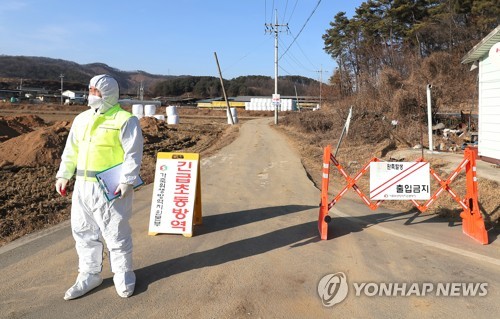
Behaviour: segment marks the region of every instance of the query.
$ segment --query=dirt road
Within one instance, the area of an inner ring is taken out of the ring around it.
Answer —
[[[61,225],[37,236],[30,236],[0,248],[0,318],[314,318],[423,318],[427,317],[490,318],[500,311],[500,245],[494,234],[491,245],[482,246],[465,237],[455,223],[432,216],[419,216],[382,210],[375,213],[356,203],[345,201],[335,207],[330,229],[333,239],[319,242],[316,226],[319,192],[307,177],[298,157],[287,144],[285,139],[269,126],[269,118],[246,122],[240,129],[240,137],[215,155],[202,160],[201,172],[204,224],[195,228],[195,237],[187,238],[177,235],[147,236],[152,186],[145,187],[136,193],[132,222],[134,234],[134,258],[138,283],[134,296],[128,299],[118,297],[113,287],[108,261],[104,263],[104,284],[84,297],[70,302],[61,298],[76,276],[77,261],[68,223]],[[349,292],[346,299],[332,307],[326,307],[318,294],[318,284],[324,275],[343,272],[347,278]],[[381,283],[407,285],[403,293],[396,291],[396,296],[371,296]],[[436,286],[457,283],[459,297],[436,296]],[[482,284],[484,296],[463,296],[462,284]],[[422,284],[433,287],[433,291],[421,295]],[[420,293],[410,293],[409,286],[416,286]],[[369,289],[359,288],[364,282]]]

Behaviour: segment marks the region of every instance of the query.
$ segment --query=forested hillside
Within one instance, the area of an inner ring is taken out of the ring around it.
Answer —
[[[500,2],[496,0],[383,0],[363,2],[356,10],[355,15],[349,19],[343,11],[334,16],[329,28],[323,36],[326,50],[339,65],[330,80],[330,93],[326,96],[333,100],[354,99],[365,108],[391,115],[414,113],[419,113],[419,107],[425,106],[425,88],[428,83],[433,85],[433,98],[436,106],[443,109],[470,109],[475,98],[477,71],[469,73],[470,65],[462,65],[461,60],[466,53],[485,36],[500,24]]]
[[[169,79],[158,83],[153,90],[155,96],[177,96],[189,93],[196,97],[218,97],[222,96],[222,89],[219,78],[213,77],[190,77],[186,76]],[[228,96],[237,96],[241,95],[258,96],[271,96],[274,92],[274,79],[268,76],[243,76],[233,79],[224,81],[224,86]],[[294,96],[297,92],[298,95],[317,95],[319,90],[319,83],[312,79],[299,76],[286,76],[278,78],[278,84],[280,95]]]
[[[432,116],[433,125],[442,120],[449,129],[457,129],[458,135],[438,139],[440,150],[457,151],[464,142],[462,133],[475,131],[475,117],[466,115],[478,112],[478,69],[471,70],[471,65],[465,65],[460,62],[470,50],[500,24],[500,0],[370,0],[362,3],[350,18],[343,12],[336,13],[323,37],[326,50],[338,64],[323,95],[325,99],[319,112],[304,112],[287,115],[280,123],[292,127],[291,132],[299,132],[308,137],[307,154],[320,154],[323,146],[337,143],[351,106],[353,107],[349,135],[343,142],[344,160],[366,162],[375,154],[382,157],[390,151],[400,147],[428,147],[427,124],[427,86],[431,85],[432,113],[456,113],[463,112],[463,116],[457,118]],[[356,151],[363,155],[355,158]]]

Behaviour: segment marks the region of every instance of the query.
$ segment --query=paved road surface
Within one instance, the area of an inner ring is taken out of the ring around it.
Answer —
[[[341,201],[334,209],[330,232],[334,238],[319,242],[316,227],[319,192],[308,179],[297,156],[281,135],[269,127],[269,118],[245,123],[237,140],[212,157],[203,159],[201,168],[203,212],[203,225],[196,228],[194,237],[188,238],[177,235],[147,236],[152,186],[146,186],[137,192],[132,220],[135,247],[134,256],[138,283],[134,296],[128,299],[118,297],[113,286],[107,258],[103,270],[104,284],[84,297],[70,302],[62,300],[65,290],[74,283],[77,261],[68,223],[63,224],[35,236],[29,236],[0,249],[0,318],[307,318],[450,318],[492,318],[500,314],[500,246],[495,234],[490,245],[482,246],[463,236],[459,226],[431,216],[424,217],[382,210],[372,212],[357,202]],[[380,283],[404,285],[421,285],[426,283],[435,287],[440,283],[487,283],[487,295],[482,297],[437,297],[435,291],[417,297],[415,290],[411,296],[371,296]],[[347,277],[349,293],[344,301],[331,307],[324,307],[318,293],[318,284],[323,276],[343,271]],[[367,282],[369,289],[356,296],[356,286]]]

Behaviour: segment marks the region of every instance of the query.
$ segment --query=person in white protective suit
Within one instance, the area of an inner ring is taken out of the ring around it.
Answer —
[[[79,114],[74,120],[67,139],[59,169],[56,175],[56,190],[61,196],[66,196],[66,187],[68,182],[76,172],[76,180],[72,197],[71,218],[71,227],[79,260],[78,269],[79,274],[74,285],[67,290],[64,297],[65,300],[75,299],[82,296],[102,283],[101,275],[103,255],[103,244],[99,238],[104,238],[108,249],[114,285],[119,296],[126,298],[133,294],[136,280],[132,263],[132,240],[129,219],[132,213],[133,191],[133,183],[138,178],[143,152],[143,140],[141,128],[137,118],[121,108],[118,102],[119,88],[117,81],[109,75],[99,75],[90,79],[88,103],[90,109]],[[109,202],[97,182],[95,174],[123,162],[119,185],[115,192],[119,197]]]

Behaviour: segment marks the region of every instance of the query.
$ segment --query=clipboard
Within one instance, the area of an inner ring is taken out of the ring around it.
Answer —
[[[116,198],[120,196],[120,194],[114,194],[115,190],[116,190],[119,184],[120,176],[121,176],[122,162],[106,170],[100,172],[96,174],[96,178],[100,186],[103,191],[106,198],[109,202]],[[140,176],[134,181],[133,187],[134,189],[144,184],[144,182]]]

